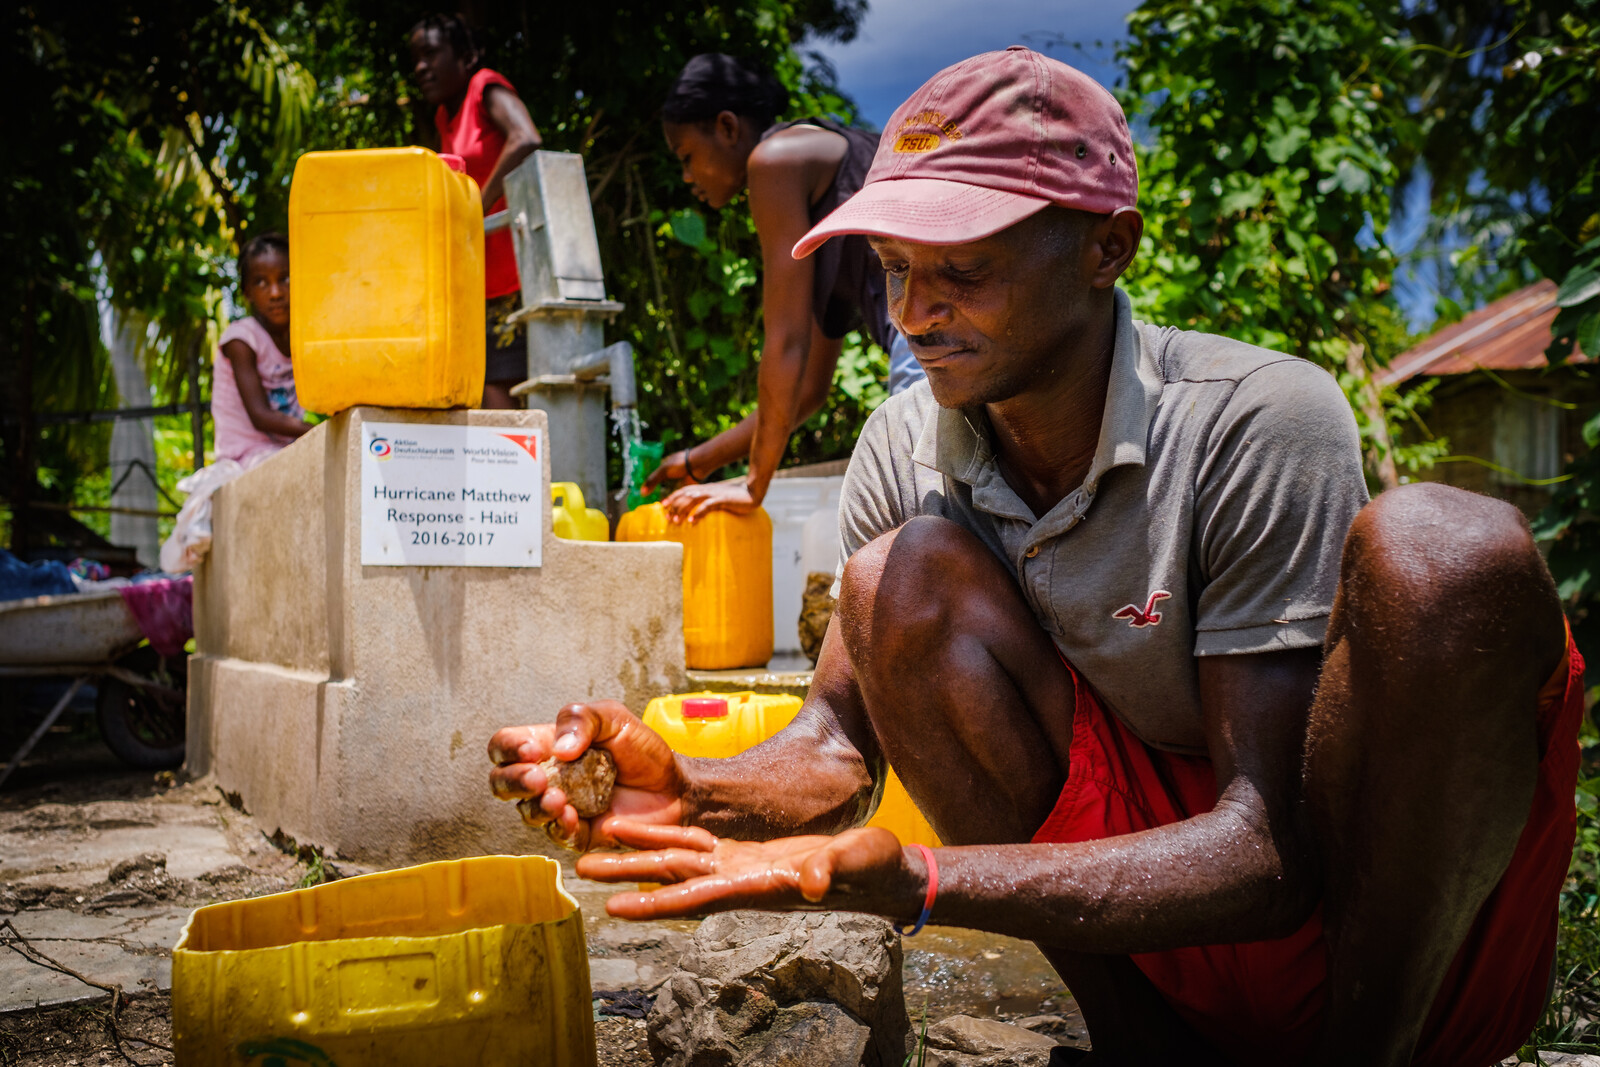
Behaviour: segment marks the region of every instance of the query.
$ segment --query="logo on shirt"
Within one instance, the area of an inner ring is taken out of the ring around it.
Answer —
[[[1141,628],[1158,624],[1163,616],[1156,608],[1158,601],[1171,598],[1171,593],[1164,590],[1155,590],[1150,593],[1145,606],[1142,610],[1135,604],[1128,604],[1112,613],[1112,619],[1127,619],[1131,628]]]
[[[369,444],[369,451],[377,460],[387,460],[391,458],[393,450],[387,438],[381,437],[374,437]]]

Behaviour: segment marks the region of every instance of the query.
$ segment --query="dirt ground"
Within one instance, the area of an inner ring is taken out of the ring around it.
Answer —
[[[208,903],[285,891],[314,877],[344,877],[365,871],[302,852],[234,806],[208,781],[185,781],[178,774],[129,771],[100,743],[91,717],[69,714],[0,791],[0,1063],[65,1067],[109,1063],[149,1065],[171,1062],[170,950],[190,910]],[[908,1014],[934,1022],[956,1012],[1009,1021],[1046,1014],[1049,1031],[1066,1040],[1083,1039],[1081,1022],[1054,973],[1030,944],[964,931],[931,928],[906,945],[905,982]],[[642,1019],[603,1014],[646,1005],[671,971],[696,925],[692,922],[629,924],[605,916],[603,904],[610,888],[575,878],[568,869],[565,883],[583,907],[593,990],[622,993],[622,1000],[595,1000],[598,1061],[604,1067],[642,1067],[651,1063]],[[39,719],[18,711],[15,692],[0,697],[0,763]],[[56,964],[76,972],[97,988],[55,968]],[[108,987],[119,988],[114,1017]]]
[[[89,1067],[102,1064],[162,1065],[172,1063],[170,1001],[166,993],[131,996],[118,1014],[116,1034],[112,1031],[108,1002],[75,1004],[54,1009],[36,1009],[0,1014],[0,1064],[22,1067]],[[607,1067],[652,1067],[643,1021],[626,1018],[601,1018],[595,1022],[598,1062]],[[120,1053],[115,1037],[121,1037]]]

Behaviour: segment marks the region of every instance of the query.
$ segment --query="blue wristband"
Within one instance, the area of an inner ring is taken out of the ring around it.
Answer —
[[[937,894],[939,881],[937,864],[931,849],[919,843],[913,843],[910,847],[921,852],[927,869],[928,887],[920,914],[914,925],[908,931],[899,923],[893,924],[895,931],[903,937],[913,936],[921,931],[929,919]]]

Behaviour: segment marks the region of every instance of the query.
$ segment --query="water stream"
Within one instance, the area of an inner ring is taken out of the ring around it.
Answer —
[[[619,438],[623,465],[622,488],[625,494],[634,488],[635,450],[632,446],[642,440],[642,423],[635,407],[615,407],[611,409],[610,416],[614,429]]]

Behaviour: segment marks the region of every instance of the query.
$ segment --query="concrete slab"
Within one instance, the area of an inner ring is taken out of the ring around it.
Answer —
[[[89,915],[56,909],[21,912],[9,918],[13,925],[41,953],[101,983],[119,985],[131,992],[171,990],[171,952],[191,911],[187,907],[148,908]],[[0,950],[0,1012],[104,998],[104,991],[86,985],[69,976],[31,962],[13,949]]]
[[[238,863],[213,808],[151,800],[137,801],[103,801],[84,804],[44,803],[23,811],[0,812],[0,882],[73,888],[104,882],[113,865],[144,853],[157,852],[166,855],[168,874],[189,879]]]
[[[729,692],[748,691],[767,694],[788,694],[804,697],[811,684],[813,673],[808,666],[804,669],[775,669],[770,665],[766,668],[713,671],[688,671],[687,675],[690,691]]]

